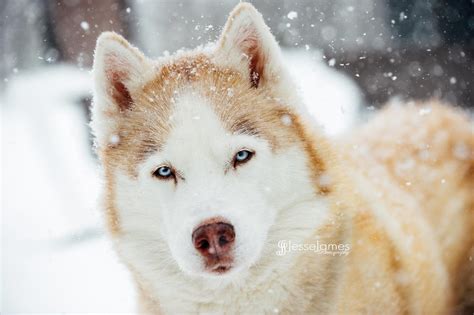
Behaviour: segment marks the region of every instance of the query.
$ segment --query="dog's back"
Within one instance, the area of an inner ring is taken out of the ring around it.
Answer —
[[[398,247],[397,252],[411,249],[406,257],[401,252],[400,264],[406,267],[417,266],[411,271],[419,275],[419,280],[438,284],[441,289],[443,281],[447,290],[444,298],[454,307],[472,305],[474,293],[472,291],[473,284],[474,204],[474,126],[465,115],[451,108],[433,102],[425,104],[398,106],[389,106],[352,137],[348,150],[348,159],[354,163],[369,187],[379,191],[373,198],[375,216],[385,225],[388,235]],[[433,259],[437,259],[442,263],[433,267],[439,269],[438,274],[432,274],[422,266],[435,263]],[[425,296],[431,296],[425,292],[419,292]],[[448,292],[454,292],[451,297]]]

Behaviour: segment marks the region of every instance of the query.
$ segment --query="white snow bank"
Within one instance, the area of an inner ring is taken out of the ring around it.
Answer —
[[[300,89],[300,94],[309,112],[328,135],[332,136],[340,134],[348,130],[356,124],[359,120],[359,115],[362,105],[362,94],[354,81],[344,74],[329,67],[319,53],[315,52],[300,50],[284,50],[283,55],[287,67]]]
[[[97,167],[89,148],[86,115],[77,101],[91,91],[89,74],[70,67],[50,67],[31,73],[19,74],[11,80],[2,101],[2,227],[2,288],[3,312],[8,313],[24,312],[29,313],[84,312],[120,312],[133,310],[134,295],[129,276],[110,249],[103,235],[96,203],[99,186]]]

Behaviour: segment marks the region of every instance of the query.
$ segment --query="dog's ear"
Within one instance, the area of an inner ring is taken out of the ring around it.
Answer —
[[[281,51],[274,37],[265,23],[261,14],[249,3],[241,3],[234,8],[229,17],[219,40],[217,51],[217,56],[226,62],[231,62],[245,68],[248,73],[251,85],[256,88],[266,81],[277,75],[281,64]]]
[[[122,111],[129,109],[133,103],[131,93],[134,87],[141,81],[144,70],[146,69],[147,61],[143,54],[136,48],[132,46],[121,36],[112,32],[105,32],[99,36],[95,50],[93,70],[95,83],[95,91],[97,96],[105,97],[108,102],[107,106],[116,106],[116,109]]]
[[[97,41],[94,57],[93,71],[94,81],[94,102],[92,110],[93,117],[92,124],[93,131],[96,135],[99,146],[102,141],[102,136],[106,134],[111,125],[116,123],[117,119],[134,105],[133,92],[144,83],[144,73],[151,68],[149,60],[136,48],[132,46],[121,36],[112,32],[105,32],[100,35]]]

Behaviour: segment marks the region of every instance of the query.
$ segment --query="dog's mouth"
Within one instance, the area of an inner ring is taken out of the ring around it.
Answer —
[[[215,264],[217,265],[209,269],[210,272],[216,274],[224,274],[231,270],[232,268],[232,264],[221,263],[217,264]]]

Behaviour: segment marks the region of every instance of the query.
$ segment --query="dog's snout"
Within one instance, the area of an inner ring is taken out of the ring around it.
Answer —
[[[226,258],[231,252],[235,237],[234,227],[231,224],[223,222],[214,222],[205,222],[195,229],[192,235],[192,239],[194,246],[198,252],[202,255],[206,262],[206,265],[213,265],[219,261]]]

